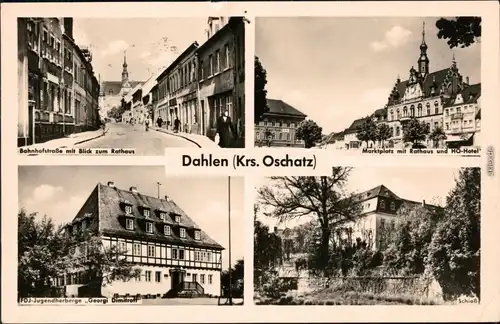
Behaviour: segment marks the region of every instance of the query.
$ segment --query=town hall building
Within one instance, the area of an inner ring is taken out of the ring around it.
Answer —
[[[408,144],[403,142],[403,131],[409,121],[414,118],[426,124],[429,128],[429,134],[439,129],[445,134],[437,143],[428,136],[422,144],[429,148],[460,146],[479,146],[481,84],[469,84],[469,77],[464,77],[460,72],[453,53],[449,67],[431,72],[431,61],[428,56],[428,46],[425,39],[425,22],[422,31],[422,41],[419,48],[420,52],[416,67],[412,66],[409,70],[408,79],[402,80],[398,76],[388,96],[386,105],[382,108],[376,110],[369,116],[358,119],[347,129],[337,134],[343,135],[330,142],[337,142],[333,146],[339,149],[348,149],[379,145],[382,143],[366,143],[357,139],[357,127],[367,118],[373,119],[377,124],[384,123],[388,125],[392,135],[383,145],[392,148],[403,148]]]
[[[126,259],[140,269],[140,277],[126,281],[115,281],[101,288],[101,294],[107,297],[129,295],[150,295],[176,297],[185,294],[200,296],[219,296],[221,289],[220,279],[222,267],[222,252],[224,248],[210,237],[173,201],[167,195],[163,198],[152,197],[139,192],[135,186],[127,190],[120,189],[111,181],[106,184],[98,184],[71,223],[66,225],[65,230],[71,235],[77,235],[84,232],[100,237],[105,247],[118,249]],[[87,283],[85,273],[72,271],[54,280],[56,288],[63,289],[66,296],[81,296]]]

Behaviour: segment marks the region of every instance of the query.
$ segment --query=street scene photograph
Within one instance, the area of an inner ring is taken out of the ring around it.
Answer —
[[[31,18],[18,18],[18,148],[96,148],[135,149],[135,155],[164,155],[167,148],[243,148],[245,136],[245,107],[244,82],[245,25],[250,22],[242,17],[150,18]]]
[[[19,166],[18,258],[18,299],[20,303],[35,298],[106,298],[110,300],[132,300],[143,305],[243,305],[244,273],[244,238],[243,234],[244,178],[217,176],[178,177],[166,175],[164,167],[146,166]],[[198,197],[194,204],[193,197]]]
[[[481,17],[380,17],[257,17],[255,25],[255,96],[254,119],[255,147],[292,147],[352,151],[381,150],[470,148],[478,150],[481,146]]]
[[[257,195],[254,207],[254,302],[258,305],[436,305],[479,304],[481,288],[480,276],[481,174],[480,168],[385,167],[371,168],[333,167],[332,175],[319,177],[272,177],[256,180]],[[427,181],[433,179],[432,185]]]

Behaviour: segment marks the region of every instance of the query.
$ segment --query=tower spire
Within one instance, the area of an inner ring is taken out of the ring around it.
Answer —
[[[425,41],[425,21],[423,21],[422,28],[422,42],[420,46],[420,56],[418,62],[418,71],[421,78],[424,79],[429,73],[429,60],[427,56],[427,51],[428,47]]]
[[[425,21],[423,21],[422,34],[422,44],[425,44]]]

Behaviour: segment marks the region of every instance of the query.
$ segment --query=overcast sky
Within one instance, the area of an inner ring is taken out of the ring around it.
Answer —
[[[422,37],[422,24],[425,20],[426,32],[426,40],[431,72],[451,66],[453,53],[449,48],[445,40],[437,39],[436,18],[323,18],[319,17],[281,18],[256,18],[256,53],[267,72],[267,82],[268,97],[283,100],[305,113],[323,127],[325,133],[342,131],[350,125],[354,119],[363,117],[384,106],[399,73],[402,80],[408,79],[409,71],[413,65],[416,69]],[[469,76],[471,84],[480,82],[480,44],[475,44],[466,49],[454,49],[458,67],[463,76]]]
[[[351,171],[346,188],[348,192],[357,193],[372,189],[380,185],[384,185],[395,194],[402,198],[419,202],[424,200],[428,203],[444,206],[448,194],[455,185],[455,179],[458,177],[459,169],[453,168],[425,168],[405,167],[397,168],[392,166],[385,168],[378,167],[374,168],[364,167],[360,168],[356,168]],[[261,214],[257,217],[272,229],[277,223],[275,219],[269,218]],[[286,224],[279,224],[279,227],[292,227],[310,220],[308,217],[297,221],[291,221]],[[256,187],[259,188],[269,183],[268,178],[257,178]]]
[[[114,181],[117,187],[126,190],[132,186],[137,186],[139,191],[144,194],[157,197],[157,182],[161,182],[160,197],[167,195],[180,207],[212,238],[226,248],[223,267],[227,267],[228,229],[228,177],[166,177],[164,167],[138,166],[22,166],[19,170],[19,208],[23,207],[29,212],[37,212],[42,215],[47,214],[59,224],[71,221],[99,182],[106,184],[109,181]],[[244,211],[244,181],[242,177],[231,177],[231,186],[232,263],[244,256],[244,223],[243,219]]]
[[[121,76],[124,52],[126,49],[129,75],[130,80],[137,81],[145,81],[156,71],[163,66],[169,64],[193,42],[197,40],[200,45],[206,40],[207,18],[198,17],[194,18],[121,18],[117,19],[103,18],[74,18],[74,37],[77,44],[91,46],[93,57],[92,63],[97,77],[100,72],[101,80],[110,81],[121,81]],[[171,51],[173,45],[177,48],[177,54]]]

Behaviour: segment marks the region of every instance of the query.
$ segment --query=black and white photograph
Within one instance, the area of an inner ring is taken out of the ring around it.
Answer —
[[[243,224],[244,178],[218,176],[178,177],[166,175],[164,167],[148,166],[19,166],[18,259],[18,297],[21,301],[33,298],[100,298],[132,300],[144,305],[242,305],[244,284],[244,247]]]
[[[245,26],[249,21],[242,17],[149,18],[40,18],[18,18],[18,148],[113,148],[134,149],[136,155],[164,155],[167,148],[244,148],[245,124],[244,68],[245,64]]]
[[[313,177],[275,177],[263,178],[256,183],[257,194],[254,210],[254,302],[258,305],[449,305],[479,302],[481,287],[480,281],[481,223],[481,168],[391,167],[334,167],[331,176]]]
[[[412,149],[481,148],[481,17],[355,17],[257,17],[256,21],[255,52],[255,146],[317,148],[322,149],[359,151],[365,149]]]

